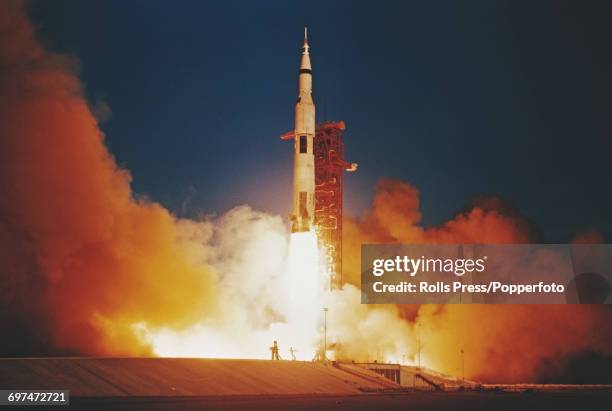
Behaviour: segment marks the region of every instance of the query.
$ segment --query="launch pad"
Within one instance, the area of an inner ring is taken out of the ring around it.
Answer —
[[[584,409],[609,410],[611,386],[550,386],[545,389],[537,386],[496,386],[456,390],[434,390],[425,386],[404,386],[378,374],[387,366],[389,377],[398,365],[370,364],[328,364],[294,361],[239,360],[219,359],[166,358],[0,358],[0,387],[7,389],[33,389],[42,390],[61,389],[70,391],[70,409],[103,410],[175,410],[179,409],[202,410],[259,410],[280,409],[303,410],[370,410],[374,409],[397,410],[413,409],[464,410]],[[430,379],[441,378],[423,371],[424,377]]]

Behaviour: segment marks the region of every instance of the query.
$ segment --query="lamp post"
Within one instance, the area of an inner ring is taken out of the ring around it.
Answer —
[[[465,353],[463,347],[460,352],[461,352],[462,366],[462,384],[466,383],[465,382],[465,359],[464,355]]]
[[[328,361],[327,360],[326,355],[327,346],[326,344],[327,326],[327,316],[328,308],[326,307],[323,308],[324,318],[324,336],[323,351],[323,355],[322,357],[324,362]]]
[[[420,323],[417,322],[417,346],[418,354],[417,352],[418,365],[418,369],[422,368],[421,367],[421,349],[420,330]]]

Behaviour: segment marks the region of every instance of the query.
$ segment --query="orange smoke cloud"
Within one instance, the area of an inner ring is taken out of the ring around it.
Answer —
[[[154,326],[184,327],[194,323],[212,306],[211,296],[214,276],[189,253],[190,248],[183,245],[174,217],[158,204],[133,198],[129,171],[119,168],[104,144],[104,138],[82,93],[78,79],[74,73],[75,63],[64,57],[44,51],[37,42],[33,28],[26,16],[21,2],[4,1],[0,13],[0,59],[2,63],[0,107],[0,283],[2,292],[0,304],[2,335],[13,336],[0,343],[0,351],[7,354],[28,351],[27,343],[33,352],[46,352],[48,344],[72,352],[95,354],[141,354],[149,352],[131,328],[134,323],[144,323]]]
[[[422,340],[422,355],[429,367],[458,376],[462,373],[462,348],[465,354],[465,377],[489,381],[504,381],[511,382],[573,379],[565,374],[570,363],[583,354],[596,353],[601,358],[612,355],[612,332],[609,327],[612,317],[610,306],[556,306],[436,305],[413,306],[406,305],[398,307],[405,319],[418,327]],[[537,241],[537,232],[528,220],[498,198],[492,197],[478,199],[466,210],[438,227],[425,228],[419,225],[421,217],[418,190],[409,184],[395,180],[383,179],[377,186],[372,208],[368,214],[359,219],[349,219],[345,222],[344,245],[344,277],[350,284],[359,285],[360,244],[365,243],[388,242],[417,243],[527,243]],[[581,243],[597,239],[597,235],[591,232],[577,237]],[[415,356],[415,347],[410,347],[411,353]]]
[[[282,277],[287,232],[281,218],[262,215],[242,206],[215,222],[177,221],[167,210],[155,203],[133,198],[128,171],[118,167],[106,147],[92,111],[82,95],[73,60],[42,50],[20,2],[4,1],[0,4],[0,205],[0,336],[0,355],[80,353],[98,355],[150,354],[151,333],[162,329],[162,337],[179,335],[179,341],[170,338],[168,353],[185,340],[180,331],[196,328],[200,334],[184,352],[213,352],[221,356],[268,354],[267,347],[282,321],[286,303],[279,298],[278,279]],[[502,381],[533,381],[545,375],[562,375],[570,358],[587,350],[610,356],[612,336],[609,326],[612,310],[601,306],[403,306],[372,309],[358,305],[358,291],[347,287],[330,304],[330,336],[339,338],[331,342],[352,359],[380,350],[415,356],[415,335],[420,335],[423,356],[428,366],[458,376],[461,363],[460,350],[464,348],[466,377]],[[420,227],[419,191],[407,184],[385,179],[379,185],[371,212],[362,218],[345,222],[344,276],[351,284],[359,284],[359,246],[368,242],[523,243],[537,240],[536,232],[527,220],[496,198],[484,198],[440,227]],[[224,304],[222,311],[213,297],[218,291]],[[279,250],[262,262],[261,256],[270,250]],[[594,240],[593,233],[580,238],[583,243]],[[212,348],[211,339],[220,343]],[[150,335],[139,336],[146,329]]]

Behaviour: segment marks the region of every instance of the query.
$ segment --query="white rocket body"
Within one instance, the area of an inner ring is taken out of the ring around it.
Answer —
[[[315,135],[315,107],[312,96],[312,70],[306,33],[305,33],[304,46],[302,50],[301,61],[299,73],[299,93],[295,108],[294,156],[293,207],[291,232],[306,232],[312,229],[314,217],[314,202],[315,184],[313,142]]]

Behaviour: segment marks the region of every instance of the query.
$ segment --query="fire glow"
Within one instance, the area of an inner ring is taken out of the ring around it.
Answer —
[[[296,348],[296,358],[310,361],[321,343],[322,307],[328,307],[328,347],[341,360],[415,362],[419,356],[423,365],[456,375],[464,350],[466,378],[478,377],[486,381],[537,381],[541,364],[555,364],[553,372],[562,374],[566,359],[583,352],[611,355],[610,309],[602,306],[368,306],[359,304],[359,245],[367,242],[444,243],[526,243],[534,240],[527,222],[494,197],[481,200],[437,227],[422,227],[419,190],[405,182],[383,179],[377,186],[371,210],[360,218],[345,218],[343,287],[333,292],[317,294],[323,285],[313,232],[290,234],[284,218],[256,211],[247,206],[237,207],[218,217],[199,220],[179,219],[158,203],[140,198],[132,192],[130,171],[117,165],[107,146],[69,59],[42,49],[21,2],[4,2],[0,6],[0,58],[5,68],[0,96],[0,184],[4,189],[0,201],[0,279],[0,310],[6,315],[4,352],[26,355],[141,356],[149,355],[230,358],[270,358],[269,346],[277,339],[283,358],[290,359],[288,348]]]
[[[289,242],[284,274],[279,280],[286,293],[273,297],[283,301],[285,318],[281,321],[269,323],[251,333],[248,339],[237,339],[235,330],[231,327],[227,327],[202,323],[183,331],[174,331],[169,329],[153,330],[141,323],[134,325],[134,330],[150,343],[155,354],[160,356],[181,357],[232,358],[270,358],[268,348],[275,339],[281,344],[281,356],[286,359],[290,348],[294,351],[296,359],[312,361],[320,347],[323,302],[326,292],[323,284],[328,284],[329,278],[322,265],[315,232],[292,233]]]

